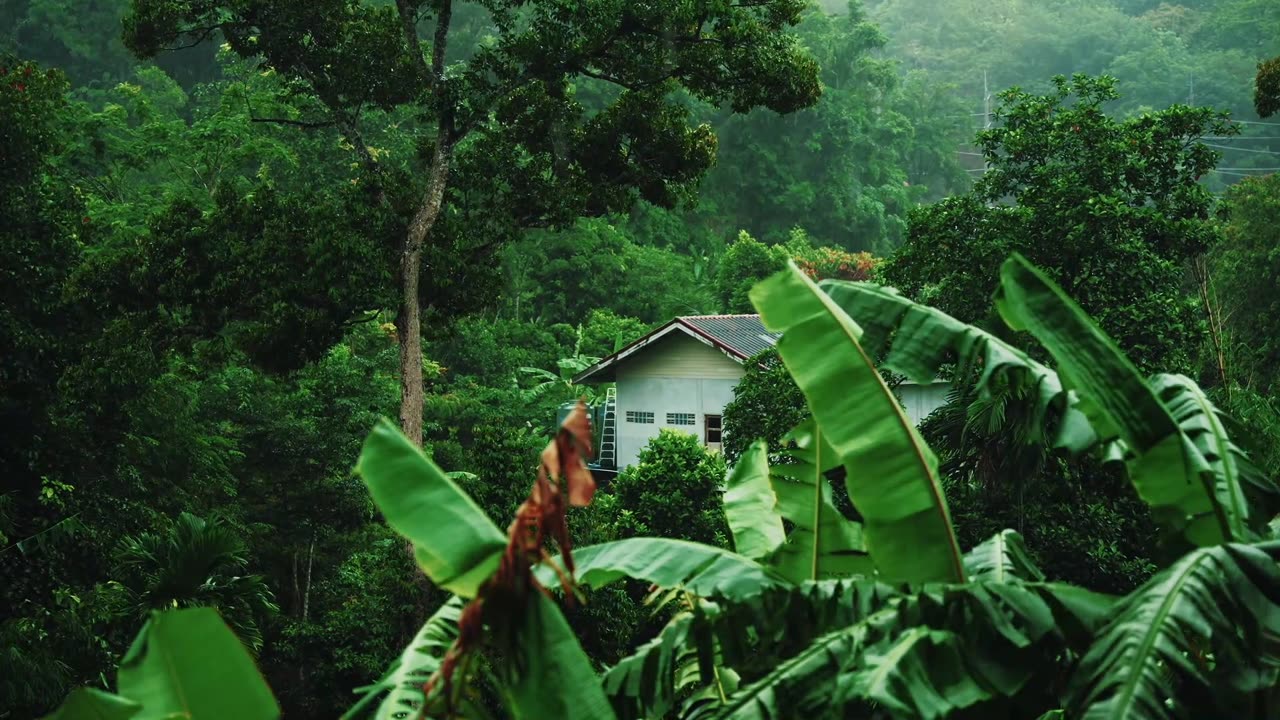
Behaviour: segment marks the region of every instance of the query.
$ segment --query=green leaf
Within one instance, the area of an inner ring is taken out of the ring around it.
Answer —
[[[813,582],[740,601],[697,602],[693,610],[677,614],[655,639],[641,646],[607,672],[603,682],[621,717],[662,717],[694,673],[690,654],[698,656],[696,665],[711,670],[711,675],[701,675],[704,701],[685,704],[685,712],[700,715],[714,711],[707,705],[719,705],[722,694],[733,695],[736,675],[756,677],[773,670],[778,658],[793,657],[822,635],[854,624],[892,601],[898,592],[883,584],[863,578],[854,580]]]
[[[737,553],[750,559],[759,560],[770,555],[779,548],[786,539],[783,523],[777,510],[778,500],[770,484],[766,442],[757,440],[742,454],[729,477],[724,499],[724,508]]]
[[[904,632],[885,648],[867,651],[863,657],[865,668],[854,674],[850,681],[852,693],[876,703],[905,717],[931,719],[944,717],[956,710],[966,708],[992,697],[992,692],[979,683],[966,667],[965,659],[953,633],[916,626]]]
[[[278,718],[280,711],[265,681],[259,673],[246,649],[213,608],[194,608],[154,613],[146,624],[121,662],[118,679],[118,691],[121,696],[140,704],[142,708],[138,720],[180,717],[196,720],[223,720],[227,718],[246,720]]]
[[[597,676],[580,644],[555,603],[543,593],[533,592],[525,604],[525,614],[521,623],[513,660],[506,661],[507,670],[511,677],[505,689],[514,718],[570,720],[607,720],[615,717]]]
[[[378,683],[356,690],[365,696],[343,716],[344,720],[361,717],[366,707],[387,692],[378,707],[375,717],[379,720],[389,720],[422,708],[425,700],[424,685],[439,667],[444,655],[458,635],[458,624],[463,607],[463,600],[455,594],[431,616]]]
[[[1030,581],[1044,581],[1044,576],[1031,558],[1021,535],[1015,531],[1006,529],[985,541],[976,547],[965,556],[965,565],[971,580],[1004,583],[1021,580]]]
[[[1083,658],[1071,682],[1068,716],[1095,719],[1134,719],[1188,717],[1245,717],[1251,713],[1240,709],[1250,693],[1275,687],[1280,656],[1274,639],[1280,635],[1280,572],[1275,559],[1277,549],[1231,544],[1192,551],[1117,605],[1091,650]]]
[[[665,588],[679,587],[698,597],[740,599],[750,598],[772,589],[786,589],[791,585],[773,570],[727,550],[688,541],[659,538],[630,538],[579,548],[573,551],[578,583],[588,587],[599,588],[624,578],[633,578]],[[544,564],[535,568],[539,582],[552,588],[557,584],[555,572]]]
[[[1260,536],[1273,513],[1256,512],[1249,502],[1250,491],[1264,503],[1274,504],[1280,489],[1251,462],[1245,452],[1230,439],[1222,414],[1198,385],[1189,378],[1181,375],[1159,374],[1150,379],[1150,385],[1171,413],[1181,432],[1189,439],[1206,463],[1217,503],[1224,509],[1236,537]]]
[[[787,269],[752,288],[751,297],[768,329],[784,333],[777,343],[778,352],[804,395],[822,434],[846,468],[848,494],[864,519],[865,542],[879,572],[888,579],[911,582],[964,581],[964,569],[937,473],[935,457],[922,440],[858,340],[862,330],[825,294],[791,263]]]
[[[976,384],[980,397],[991,398],[1000,378],[1016,377],[1022,383],[1035,389],[1030,426],[1043,438],[1050,409],[1063,413],[1052,444],[1078,453],[1096,444],[1097,438],[1078,407],[1076,395],[1063,387],[1057,373],[989,332],[962,322],[939,310],[912,301],[893,289],[867,283],[825,280],[820,286],[864,331],[860,341],[870,356],[881,358],[881,366],[918,383],[932,383],[950,362],[957,361],[961,367],[957,377],[967,377],[967,368],[981,368]]]
[[[46,716],[46,720],[128,720],[138,713],[141,706],[137,703],[123,697],[92,688],[78,688],[73,690],[53,714]]]
[[[462,597],[474,597],[483,582],[495,571],[506,544],[505,536],[455,483],[388,421],[382,420],[367,438],[357,467],[379,509],[393,529],[412,542],[419,565],[435,584]]]
[[[875,569],[867,552],[861,525],[844,517],[835,506],[831,486],[823,473],[840,465],[839,457],[824,440],[814,421],[810,419],[793,430],[786,438],[796,445],[785,454],[793,462],[773,467],[773,488],[778,500],[778,509],[794,526],[773,563],[783,575],[792,581],[830,579],[873,574]]]
[[[1211,472],[1191,441],[1180,430],[1171,414],[1136,368],[1105,333],[1045,275],[1017,254],[1003,264],[997,306],[1011,328],[1030,331],[1057,360],[1062,381],[1080,394],[1080,406],[1101,438],[1117,438],[1135,455],[1127,460],[1130,478],[1142,499],[1150,506],[1157,520],[1197,545],[1213,545],[1238,537],[1239,519],[1229,519],[1227,508],[1219,503],[1211,483],[1202,475]]]

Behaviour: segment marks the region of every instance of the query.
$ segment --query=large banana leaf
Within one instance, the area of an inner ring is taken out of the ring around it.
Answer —
[[[1080,395],[1080,407],[1102,438],[1118,438],[1133,455],[1127,461],[1131,481],[1158,521],[1198,546],[1210,545],[1244,537],[1244,518],[1234,513],[1230,501],[1238,496],[1238,478],[1221,477],[1222,485],[1229,487],[1220,495],[1214,483],[1212,469],[1135,367],[1108,336],[1046,276],[1017,254],[1003,264],[997,305],[1006,322],[1015,329],[1029,331],[1057,359],[1060,378]]]
[[[1006,529],[985,541],[966,554],[964,561],[971,580],[1004,583],[1018,580],[1033,581],[1042,581],[1045,577],[1031,558],[1021,535],[1015,531]]]
[[[519,720],[609,720],[615,716],[592,666],[576,637],[553,600],[543,593],[534,592],[524,604],[523,615],[512,647],[504,648],[507,654],[499,665],[506,679],[505,691],[514,719]]]
[[[864,519],[865,542],[878,570],[885,578],[911,582],[964,580],[964,568],[937,473],[937,463],[860,343],[861,329],[791,262],[787,269],[753,287],[750,295],[768,329],[783,332],[776,350],[804,395],[823,436],[846,467],[848,494]]]
[[[357,468],[377,505],[391,527],[412,543],[419,565],[435,584],[460,596],[473,597],[483,582],[495,571],[507,539],[467,494],[388,421],[383,420],[376,426],[367,439]]]
[[[783,523],[777,509],[778,500],[770,483],[766,443],[758,439],[741,456],[729,476],[724,498],[724,510],[738,554],[754,560],[760,560],[769,556],[779,548],[786,539]]]
[[[1277,498],[1280,493],[1272,479],[1264,475],[1250,460],[1247,455],[1229,436],[1224,416],[1195,382],[1182,375],[1159,374],[1150,379],[1150,385],[1171,413],[1183,434],[1187,436],[1208,464],[1217,502],[1227,509],[1227,517],[1233,522],[1233,532],[1260,535],[1277,509]]]
[[[1080,664],[1071,683],[1069,717],[1136,720],[1182,717],[1273,717],[1275,712],[1242,711],[1254,691],[1275,687],[1280,659],[1276,641],[1280,634],[1280,570],[1276,562],[1276,549],[1233,544],[1194,550],[1116,606],[1110,621]]]
[[[226,718],[249,720],[270,720],[279,717],[280,711],[267,685],[244,646],[213,608],[202,607],[154,613],[121,661],[118,676],[118,694],[142,706],[135,720],[155,720],[178,717],[194,720],[222,720]]]
[[[1055,586],[976,582],[957,585],[930,585],[913,595],[892,596],[845,626],[816,637],[803,649],[774,662],[766,673],[744,686],[724,703],[694,716],[759,720],[787,717],[878,717],[873,708],[891,709],[894,717],[938,718],[988,702],[991,712],[972,712],[971,717],[1009,717],[1008,704],[1014,697],[1051,707],[1059,700],[1052,686],[1034,683],[1036,678],[1057,674],[1079,642],[1059,632],[1065,616],[1074,613],[1053,599]],[[732,665],[733,655],[722,640],[726,660]]]
[[[832,488],[824,473],[841,465],[840,458],[824,439],[816,423],[810,419],[793,430],[786,438],[796,445],[785,454],[792,463],[776,465],[772,470],[772,486],[778,500],[778,510],[794,525],[783,546],[773,559],[773,563],[783,575],[792,581],[830,579],[872,574],[875,570],[866,548],[861,525],[845,518],[834,504]]]
[[[1030,426],[1042,434],[1051,408],[1062,414],[1055,437],[1049,438],[1057,446],[1080,452],[1093,445],[1097,439],[1086,419],[1076,406],[1077,399],[1073,393],[1063,387],[1057,373],[990,333],[956,319],[939,310],[911,301],[896,290],[868,283],[841,281],[824,281],[820,286],[863,330],[861,343],[871,356],[879,358],[883,367],[919,383],[932,383],[947,364],[955,362],[960,366],[959,376],[967,376],[966,368],[981,368],[976,384],[981,397],[989,397],[999,378],[1014,376],[1035,390]]]
[[[634,578],[664,588],[680,588],[696,596],[707,598],[747,599],[771,590],[787,589],[792,585],[773,570],[727,550],[688,541],[660,538],[630,538],[573,549],[578,584],[596,589],[625,578]],[[555,586],[557,579],[555,571],[543,563],[534,569],[538,580],[546,586]]]
[[[422,709],[425,700],[424,685],[439,667],[444,655],[458,634],[458,623],[464,602],[457,596],[453,596],[428,619],[410,643],[377,683],[357,690],[365,696],[343,716],[343,720],[361,717],[372,702],[383,697],[374,716],[377,720],[391,720]]]

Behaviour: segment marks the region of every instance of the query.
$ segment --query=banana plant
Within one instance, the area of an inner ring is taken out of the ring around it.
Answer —
[[[767,328],[783,334],[775,347],[807,401],[819,435],[813,446],[818,470],[823,470],[822,449],[829,446],[846,471],[846,485],[851,501],[865,519],[862,529],[867,549],[878,573],[887,579],[910,582],[964,581],[964,568],[937,470],[937,461],[905,413],[861,342],[862,329],[826,294],[791,262],[786,270],[756,285],[749,294]]]

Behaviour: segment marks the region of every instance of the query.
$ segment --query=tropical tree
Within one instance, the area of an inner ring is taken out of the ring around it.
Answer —
[[[1003,94],[994,115],[997,126],[977,136],[989,169],[970,194],[948,199],[914,213],[907,244],[886,263],[882,275],[888,283],[969,323],[990,319],[989,302],[1000,262],[1012,252],[1021,252],[1061,283],[1141,367],[1189,369],[1199,343],[1195,304],[1181,288],[1187,262],[1212,248],[1220,234],[1209,218],[1214,196],[1197,182],[1216,165],[1217,153],[1198,139],[1205,134],[1230,134],[1222,116],[1209,109],[1180,106],[1127,119],[1108,117],[1103,106],[1118,97],[1114,79],[1078,76],[1069,80],[1059,76],[1053,92],[1038,96],[1015,88]]]
[[[1258,71],[1256,76],[1254,101],[1257,114],[1262,118],[1270,117],[1280,110],[1280,56],[1259,63]]]
[[[401,348],[402,428],[417,443],[422,437],[421,322],[437,298],[422,295],[438,269],[470,266],[489,256],[519,226],[566,225],[578,217],[628,209],[638,197],[667,207],[688,194],[714,157],[714,137],[708,126],[690,127],[687,110],[671,94],[681,86],[698,98],[742,112],[761,105],[784,113],[811,105],[818,97],[817,67],[786,29],[798,22],[805,2],[784,0],[745,4],[687,4],[668,2],[647,7],[599,1],[586,6],[555,1],[463,4],[406,0],[393,4],[333,0],[296,7],[265,1],[177,5],[161,0],[134,0],[124,22],[126,42],[140,57],[208,39],[216,29],[238,56],[254,59],[284,79],[300,103],[283,115],[258,120],[338,132],[363,171],[358,179],[373,213],[393,207],[404,219],[389,269],[398,284],[397,330]],[[397,135],[413,137],[412,157],[383,158],[367,137],[368,120],[400,109],[416,113]],[[577,86],[592,81],[607,84],[610,100],[600,112],[588,113],[576,96]]]
[[[154,610],[190,607],[215,607],[241,637],[255,652],[261,649],[263,639],[259,623],[278,610],[273,595],[261,576],[246,574],[248,563],[248,547],[237,531],[217,516],[209,521],[184,511],[165,532],[123,537],[116,552],[116,560],[122,571],[120,583],[127,593],[131,614],[143,620]]]

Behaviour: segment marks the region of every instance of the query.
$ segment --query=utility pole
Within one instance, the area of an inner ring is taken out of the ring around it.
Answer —
[[[1190,73],[1188,105],[1195,106],[1196,103],[1195,98],[1195,85],[1194,70]]]
[[[984,120],[984,130],[990,130],[992,125],[991,118],[991,95],[989,89],[988,78],[988,74],[985,69],[983,75],[984,89],[983,93],[984,103],[984,110],[983,114]]]
[[[983,127],[984,131],[988,131],[992,128],[991,105],[991,96],[989,88],[988,73],[985,69],[983,75],[983,113],[984,123]],[[989,169],[989,163],[984,153],[983,160],[984,164],[983,171],[984,176]]]

